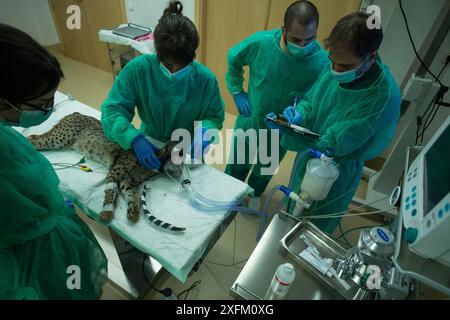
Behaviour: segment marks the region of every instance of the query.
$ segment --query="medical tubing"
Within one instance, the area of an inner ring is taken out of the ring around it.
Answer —
[[[310,148],[306,150],[305,150],[297,155],[294,164],[293,173],[297,173],[300,165],[304,157],[308,155],[312,157],[320,159],[323,154],[323,153],[315,149],[311,148]],[[293,175],[291,175],[288,186],[292,191],[293,189],[293,185],[292,187],[293,179]]]
[[[309,148],[308,153],[311,156],[315,158],[321,159],[320,158],[322,157],[323,153],[315,149],[311,148]]]
[[[277,190],[281,190],[287,197],[293,191],[281,185],[275,186],[269,193],[266,199],[263,211],[240,206],[241,202],[240,200],[226,201],[219,201],[208,198],[204,196],[200,193],[194,190],[190,184],[188,184],[183,187],[189,192],[193,204],[197,208],[212,212],[213,211],[229,210],[234,209],[232,210],[250,213],[255,213],[260,215],[267,214],[268,206],[269,206],[274,194]]]
[[[291,190],[282,185],[278,185],[273,188],[270,191],[265,201],[262,212],[264,214],[261,218],[261,223],[258,230],[257,238],[258,242],[261,237],[263,232],[266,228],[268,219],[268,215],[273,216],[276,211],[281,207],[284,202],[284,199],[282,199],[278,202],[270,213],[269,212],[269,206],[272,199],[276,191],[280,190],[281,191],[287,196],[292,192]]]
[[[268,208],[273,197],[273,196],[277,190],[281,191],[287,196],[293,191],[281,185],[276,185],[269,193],[266,199],[263,210],[257,210],[241,206],[236,201],[226,202],[217,201],[209,199],[197,192],[193,190],[191,185],[187,188],[190,192],[191,199],[193,207],[198,210],[203,211],[210,213],[218,212],[223,211],[234,211],[244,213],[256,214],[260,216],[261,219],[257,234],[257,240],[259,241],[261,238],[265,229],[266,229],[268,221]],[[273,214],[283,203],[283,199],[276,204],[274,209],[271,214]]]
[[[367,212],[353,214],[347,215],[343,214],[345,213],[341,213],[338,215],[313,215],[309,216],[307,215],[303,215],[299,218],[301,219],[305,218],[306,219],[326,219],[343,218],[347,218],[359,216],[371,215],[381,213],[392,210],[394,209],[389,209],[387,210],[382,210]]]
[[[272,199],[276,191],[280,190],[281,191],[287,195],[283,190],[281,190],[282,188],[287,189],[289,189],[282,185],[277,185],[273,188],[272,188],[268,194],[264,203],[263,210],[261,211],[268,212],[269,206]],[[282,200],[284,200],[283,198]],[[282,202],[281,200],[280,202]],[[277,204],[278,206],[278,203]]]
[[[310,153],[310,152],[309,148],[308,150],[305,150],[297,155],[295,159],[293,171],[291,172],[295,173],[298,172],[298,169],[300,165],[303,158]],[[292,182],[293,184],[293,175],[291,175],[288,186],[291,189],[293,189]]]
[[[367,206],[371,204],[367,204],[365,205],[344,211],[333,213],[328,214],[324,215],[318,215],[316,216],[331,217],[337,217],[345,215],[345,214]],[[394,207],[388,209],[382,210],[379,211],[381,212],[386,211],[390,211],[396,209],[395,205]],[[373,203],[381,201],[383,199],[379,199],[381,200],[375,201]],[[354,214],[352,215],[357,215],[355,214]],[[314,216],[313,214],[312,217]],[[377,210],[376,212],[378,212]]]
[[[268,217],[266,213],[262,211],[249,208],[240,206],[233,205],[229,206],[213,206],[197,201],[194,196],[192,203],[194,208],[200,211],[205,211],[209,213],[216,213],[221,214],[221,211],[234,211],[244,213],[252,213],[260,215],[261,219],[260,224],[257,235],[257,242],[261,238],[264,231],[266,229]]]
[[[204,211],[211,212],[216,212],[221,213],[221,211],[236,211],[246,213],[250,213],[257,214],[263,216],[267,216],[267,214],[261,210],[257,210],[241,206],[238,204],[234,204],[230,203],[226,205],[219,205],[211,203],[203,202],[198,198],[194,196],[192,200],[192,204],[194,208]]]
[[[200,203],[204,204],[203,205],[211,207],[211,208],[216,207],[220,209],[222,208],[226,208],[234,206],[237,206],[241,204],[241,201],[239,200],[225,201],[221,201],[210,199],[204,196],[198,192],[193,189],[191,185],[189,189],[189,187],[186,189],[190,192],[191,198],[192,199],[196,201],[194,202]]]
[[[282,185],[278,185],[271,189],[265,201],[263,210],[257,210],[241,206],[241,202],[239,200],[231,201],[220,201],[209,199],[193,189],[190,183],[183,186],[189,193],[192,205],[197,210],[213,214],[215,213],[220,214],[224,211],[234,211],[244,213],[256,214],[260,216],[260,223],[257,234],[257,242],[261,239],[263,233],[267,226],[268,220],[268,216],[273,214],[280,208],[284,201],[282,198],[275,206],[271,213],[269,215],[268,211],[270,203],[276,191],[281,190],[287,197],[296,196],[292,191],[292,190]]]
[[[320,158],[322,155],[322,153],[312,148],[308,148],[310,149],[305,150],[302,152],[297,154],[296,158],[295,158],[293,170],[289,180],[288,186],[292,191],[294,188],[293,184],[294,176],[294,175],[298,173],[299,169],[300,166],[304,157],[308,155],[314,157],[321,159]],[[287,209],[288,211],[291,203],[291,199],[288,199]]]
[[[278,185],[271,189],[265,201],[264,206],[262,211],[241,206],[239,201],[218,201],[210,199],[193,190],[191,184],[184,186],[189,192],[192,204],[194,208],[200,211],[204,211],[204,212],[221,214],[222,211],[234,211],[244,213],[256,214],[260,216],[260,223],[257,234],[257,241],[260,240],[267,226],[268,220],[268,216],[274,214],[282,205],[285,199],[281,199],[275,206],[271,213],[269,215],[268,211],[270,203],[276,191],[281,190],[288,198],[293,194],[292,190],[282,185]]]
[[[193,207],[199,210],[213,213],[214,212],[221,213],[221,211],[236,211],[250,213],[255,213],[262,216],[266,216],[266,213],[259,210],[256,210],[244,207],[241,206],[241,200],[223,201],[219,201],[207,198],[200,193],[194,190],[191,184],[187,184],[183,186],[188,192],[190,196]]]

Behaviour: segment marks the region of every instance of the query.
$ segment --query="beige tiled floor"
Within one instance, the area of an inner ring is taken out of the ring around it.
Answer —
[[[189,287],[197,280],[202,280],[201,284],[190,293],[189,299],[230,299],[229,290],[244,264],[232,267],[221,266],[212,263],[233,264],[233,250],[235,246],[235,254],[234,261],[239,261],[249,257],[256,244],[256,237],[257,223],[246,219],[238,215],[234,222],[228,228],[207,257],[206,261],[200,266],[199,270],[192,275],[184,285],[166,273],[153,285],[158,288],[171,287],[176,294]],[[61,84],[59,90],[70,94],[76,99],[93,107],[99,109],[113,82],[112,74],[59,55],[57,55],[66,77]],[[294,157],[294,153],[289,153],[282,163],[279,172],[271,181],[269,189],[278,184],[287,184]],[[343,219],[344,231],[355,226],[374,224],[373,221],[360,217]],[[124,294],[108,283],[104,290],[103,299],[128,299]],[[102,238],[108,232],[105,227],[93,227],[91,222],[86,217],[85,221],[91,226],[98,237]],[[227,113],[224,128],[233,128],[235,116]],[[151,299],[161,299],[160,295],[151,291],[146,298]],[[352,232],[348,237],[351,242],[355,242],[357,234]],[[215,165],[218,169],[223,170],[225,165]],[[136,119],[132,122],[138,126],[140,121]]]

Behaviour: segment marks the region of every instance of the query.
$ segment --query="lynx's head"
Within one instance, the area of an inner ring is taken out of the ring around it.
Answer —
[[[169,176],[177,180],[178,180],[183,176],[185,167],[184,169],[185,164],[184,163],[185,157],[181,149],[177,149],[178,142],[170,141],[156,153],[161,162],[161,170]]]

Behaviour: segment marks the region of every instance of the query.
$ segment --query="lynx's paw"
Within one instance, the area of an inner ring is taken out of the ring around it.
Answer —
[[[139,220],[139,207],[131,206],[129,206],[127,213],[127,217],[129,221],[133,223],[137,223]]]
[[[112,220],[114,216],[114,212],[110,211],[102,211],[100,215],[100,221],[103,223],[108,223]]]

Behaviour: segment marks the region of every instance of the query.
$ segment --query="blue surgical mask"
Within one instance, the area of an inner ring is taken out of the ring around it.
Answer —
[[[350,70],[343,72],[337,72],[332,69],[331,72],[333,77],[340,83],[350,83],[363,76],[366,71],[367,71],[369,64],[370,59],[369,57],[364,60],[364,61],[358,68]]]
[[[5,102],[14,109],[20,112],[19,123],[14,123],[7,121],[2,117],[0,115],[0,122],[6,125],[11,126],[19,126],[25,128],[27,128],[39,125],[46,121],[50,116],[53,111],[53,108],[47,111],[36,110],[30,111],[26,110],[22,110],[16,107],[8,101],[4,99]]]
[[[313,52],[316,47],[316,42],[312,41],[308,44],[303,47],[300,46],[291,42],[287,41],[287,48],[289,52],[294,58],[301,59],[309,55]]]
[[[160,63],[160,69],[162,72],[167,78],[171,80],[172,79],[181,80],[189,75],[193,68],[193,63],[192,63],[181,69],[173,73],[171,72],[170,71],[164,64]]]

